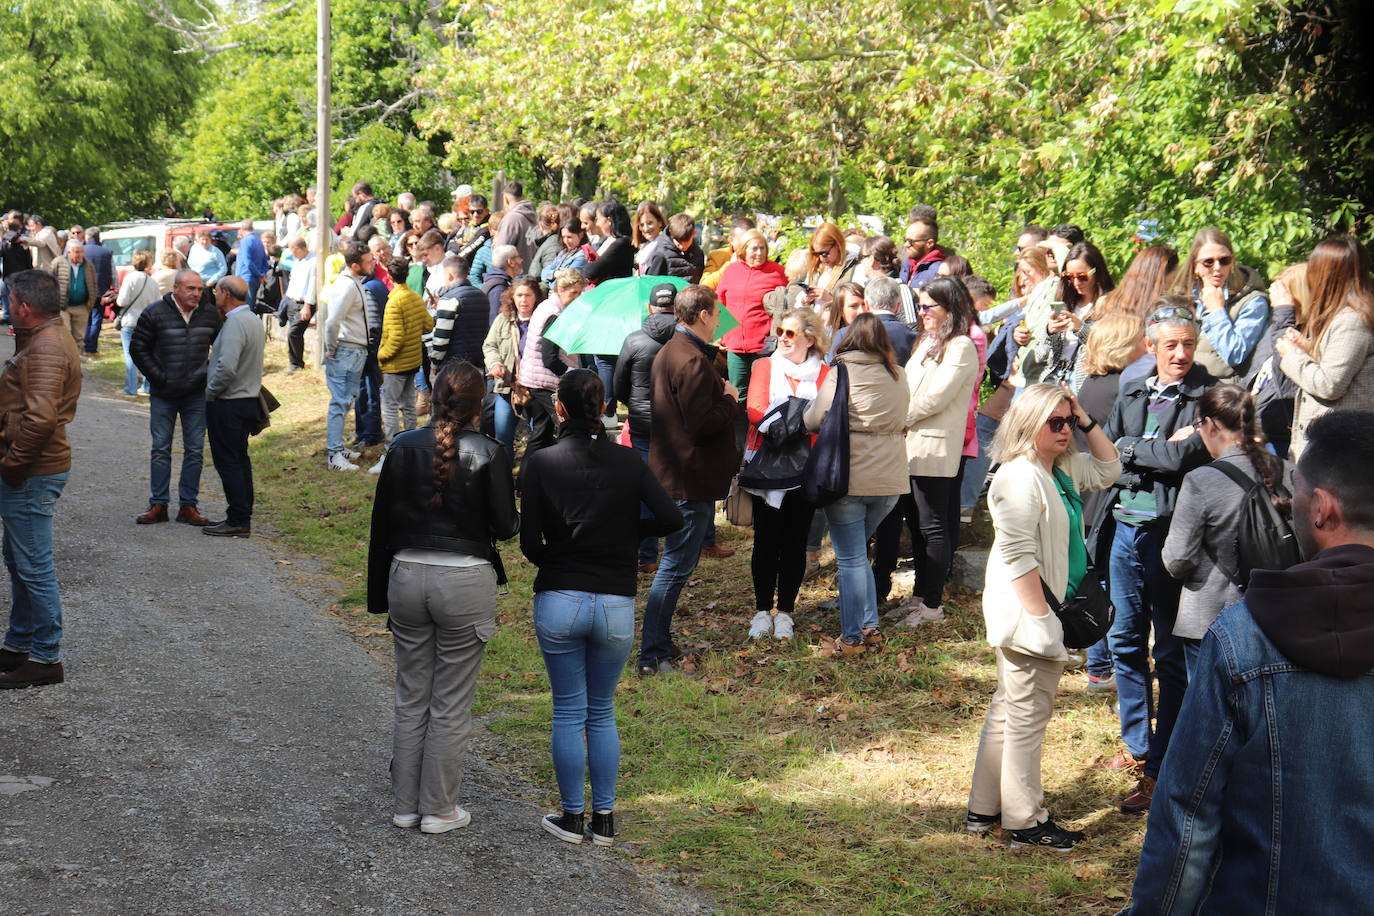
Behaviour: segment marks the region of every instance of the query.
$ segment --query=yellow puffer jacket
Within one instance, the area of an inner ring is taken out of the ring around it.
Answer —
[[[432,330],[434,322],[421,297],[403,284],[398,284],[390,293],[387,300],[378,352],[378,361],[382,372],[388,374],[403,374],[416,371],[422,363],[422,336]]]

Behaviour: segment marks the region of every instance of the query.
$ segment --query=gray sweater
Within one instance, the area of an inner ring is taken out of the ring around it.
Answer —
[[[1205,465],[1188,473],[1182,483],[1168,535],[1162,551],[1163,562],[1169,574],[1184,583],[1173,635],[1188,639],[1201,639],[1223,609],[1241,600],[1241,592],[1232,579],[1239,567],[1237,544],[1243,500],[1246,492],[1222,472]],[[1258,474],[1249,459],[1238,446],[1225,451],[1220,459],[1236,466],[1251,479],[1258,479]],[[1280,480],[1289,493],[1293,492],[1293,465],[1284,461]]]
[[[257,398],[260,392],[263,368],[265,329],[261,318],[244,305],[230,312],[212,346],[209,362],[206,395],[207,401]]]

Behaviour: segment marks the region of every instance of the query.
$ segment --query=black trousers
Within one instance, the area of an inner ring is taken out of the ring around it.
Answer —
[[[891,575],[896,566],[900,547],[901,526],[904,520],[911,534],[914,555],[915,579],[914,595],[931,608],[940,607],[951,560],[948,520],[952,490],[955,516],[957,522],[957,489],[955,478],[911,477],[911,492],[902,496],[896,506],[875,532],[873,569],[878,600],[885,601],[891,589]]]
[[[549,390],[530,388],[531,399],[526,408],[526,416],[532,431],[526,445],[525,453],[527,457],[540,449],[554,444],[556,440],[557,423],[553,400],[553,392]]]
[[[288,312],[288,320],[287,347],[289,364],[292,368],[301,369],[305,368],[304,355],[304,337],[310,322],[300,319],[300,304],[293,303]]]
[[[213,463],[221,479],[228,505],[227,522],[235,526],[246,526],[250,524],[254,498],[254,490],[251,464],[248,452],[249,425],[257,419],[259,407],[257,398],[208,401],[206,405],[206,422]]]
[[[777,611],[792,614],[805,571],[805,549],[814,507],[802,497],[800,489],[787,492],[779,508],[771,508],[760,496],[752,495],[754,515],[754,542],[751,559],[751,570],[757,611],[773,610],[775,594]]]

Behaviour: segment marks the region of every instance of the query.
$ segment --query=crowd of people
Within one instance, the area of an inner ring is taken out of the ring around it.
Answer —
[[[1013,845],[1070,851],[1085,835],[1053,821],[1041,790],[1040,755],[1061,676],[1081,648],[1088,692],[1117,696],[1121,748],[1092,766],[1131,772],[1138,780],[1120,810],[1151,816],[1133,912],[1191,912],[1221,888],[1262,908],[1299,894],[1278,878],[1296,867],[1240,840],[1243,831],[1283,819],[1284,843],[1322,842],[1286,793],[1260,788],[1293,782],[1305,803],[1335,803],[1339,789],[1293,749],[1369,700],[1374,631],[1359,587],[1374,567],[1374,495],[1365,470],[1374,448],[1374,289],[1364,248],[1352,235],[1333,236],[1268,283],[1221,230],[1202,229],[1185,251],[1152,243],[1117,272],[1078,225],[1026,226],[1015,240],[1013,282],[1004,296],[942,239],[936,211],[913,207],[900,240],[822,222],[781,264],[771,255],[781,240],[739,216],[724,247],[704,252],[694,216],[611,200],[534,204],[510,181],[496,211],[464,185],[445,212],[404,193],[390,206],[359,182],[321,252],[309,193],[277,200],[261,273],[212,256],[145,252],[117,289],[31,217],[23,245],[44,249],[66,325],[79,346],[95,300],[114,306],[131,361],[125,392],[137,395],[140,372],[153,397],[153,501],[140,523],[167,520],[171,430],[180,416],[185,442],[178,520],[206,525],[195,504],[208,398],[212,447],[231,508],[218,533],[247,536],[253,494],[246,444],[261,390],[261,311],[285,326],[291,373],[304,368],[304,335],[327,298],[319,333],[329,391],[326,467],[355,472],[362,447],[381,446],[368,566],[369,610],[388,615],[397,657],[393,824],[437,834],[470,823],[457,798],[477,671],[495,627],[495,590],[506,581],[497,542],[514,537],[535,567],[533,622],[553,690],[553,756],[562,806],[542,826],[565,842],[612,843],[619,748],[613,693],[632,650],[638,575],[650,576],[635,668],[642,678],[684,670],[671,624],[682,589],[713,544],[718,505],[753,530],[751,640],[794,638],[796,596],[828,537],[835,557],[838,618],[818,654],[841,663],[884,648],[884,619],[906,629],[941,621],[960,528],[984,496],[994,531],[981,603],[997,676],[972,775],[966,829],[1002,827]],[[614,353],[567,353],[549,331],[586,289],[628,277],[663,277],[645,299],[643,325]],[[1069,615],[1100,606],[1113,611],[1088,641],[1067,645]],[[914,582],[909,596],[891,597],[904,526],[911,536]],[[3,658],[50,662],[13,618]],[[1343,873],[1328,899],[1353,902],[1364,880]],[[1249,781],[1238,802],[1225,789],[1230,778]],[[583,784],[590,771],[592,811],[587,827]],[[14,293],[31,308],[35,295],[20,281]],[[1267,867],[1270,884],[1243,877]]]

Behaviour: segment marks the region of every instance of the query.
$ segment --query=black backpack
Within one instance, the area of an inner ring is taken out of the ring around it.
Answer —
[[[1231,577],[1241,591],[1246,590],[1252,570],[1283,570],[1300,563],[1302,558],[1291,522],[1291,515],[1280,511],[1273,503],[1273,496],[1291,497],[1284,486],[1276,481],[1274,491],[1268,490],[1260,479],[1252,479],[1232,463],[1219,460],[1208,465],[1221,472],[1246,491],[1238,526],[1237,545],[1238,570]]]

